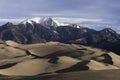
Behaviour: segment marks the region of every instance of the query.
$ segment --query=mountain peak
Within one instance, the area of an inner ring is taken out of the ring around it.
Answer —
[[[41,24],[43,26],[54,26],[54,27],[66,25],[67,24],[61,23],[58,21],[52,18],[48,17],[43,18],[37,17],[33,18],[31,18],[26,20],[20,23],[26,25],[26,23],[28,23],[32,25],[33,25],[33,23]]]
[[[117,32],[110,28],[104,28],[106,29],[101,30],[105,32],[115,33]]]
[[[44,20],[48,21],[52,21],[54,20],[50,17],[46,17],[42,19],[44,19]]]
[[[46,18],[42,18],[40,23],[45,26],[55,26],[53,27],[60,26],[58,24],[60,23],[56,23],[55,20],[49,17]]]
[[[8,22],[2,26],[9,27],[10,27],[14,25],[13,23],[9,22]]]

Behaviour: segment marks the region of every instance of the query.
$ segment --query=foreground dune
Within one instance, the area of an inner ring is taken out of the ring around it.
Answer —
[[[27,45],[19,44],[15,42],[11,41],[8,41],[0,43],[0,73],[1,75],[18,76],[33,76],[41,74],[48,74],[58,73],[73,72],[77,71],[94,70],[103,70],[120,69],[120,56],[119,56],[112,52],[110,52],[100,49],[90,47],[81,45],[69,44],[65,44],[57,42],[52,42],[36,44],[31,44]]]
[[[57,64],[53,64],[48,62],[50,60],[46,59],[33,59],[23,62],[17,64],[12,67],[6,69],[0,70],[0,74],[7,75],[18,75],[22,76],[26,75],[27,76],[32,75],[36,75],[42,73],[47,73],[54,72],[58,70],[65,69],[63,68],[68,68],[74,65],[78,62],[80,61],[78,60],[67,57],[63,56],[65,57],[60,57],[58,61],[57,60],[58,63]]]

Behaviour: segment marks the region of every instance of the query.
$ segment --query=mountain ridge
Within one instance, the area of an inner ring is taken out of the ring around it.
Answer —
[[[66,25],[66,24],[58,22],[58,21],[52,18],[48,17],[43,18],[35,17],[36,18],[31,18],[23,21],[19,24],[24,24],[25,26],[28,22],[29,23],[33,25],[35,24],[33,23],[41,24],[43,26],[53,26],[57,27],[58,26],[62,26]]]
[[[4,41],[8,40],[12,40],[19,43],[26,44],[36,43],[43,42],[56,41],[64,43],[68,43],[73,44],[71,43],[77,44],[81,44],[90,46],[97,47],[112,51],[117,53],[120,54],[120,49],[119,51],[120,45],[119,47],[120,38],[120,34],[119,34],[115,31],[110,28],[102,29],[104,30],[96,31],[96,30],[85,27],[80,26],[76,24],[71,24],[62,26],[56,26],[56,22],[54,26],[51,26],[51,25],[53,22],[52,18],[45,18],[49,21],[47,21],[48,24],[43,25],[39,23],[32,22],[32,26],[30,21],[30,24],[28,19],[28,21],[25,25],[20,23],[21,24],[15,25],[11,23],[8,23],[0,27],[0,39]],[[46,24],[46,19],[45,22]],[[50,24],[49,22],[50,19]]]

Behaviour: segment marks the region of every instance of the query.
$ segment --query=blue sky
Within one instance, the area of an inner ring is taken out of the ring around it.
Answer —
[[[76,23],[80,24],[91,25],[105,25],[113,27],[111,28],[115,28],[119,29],[120,23],[120,0],[0,0],[0,23],[4,23],[9,21],[10,22],[19,22],[27,18],[36,17],[52,17],[57,18],[62,22]]]

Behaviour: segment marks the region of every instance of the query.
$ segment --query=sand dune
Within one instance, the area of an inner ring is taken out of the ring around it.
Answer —
[[[98,62],[93,60],[89,60],[91,61],[86,65],[88,66],[90,70],[101,70],[114,69],[120,69],[118,67],[111,65],[107,64],[107,65],[103,63]]]
[[[48,59],[33,59],[23,62],[21,62],[12,67],[6,69],[0,70],[0,74],[7,75],[19,75],[24,76],[24,75],[28,76],[31,75],[29,76],[34,75],[36,75],[41,73],[45,73],[54,72],[58,70],[70,67],[78,62],[79,62],[79,60],[73,59],[69,57],[67,57],[63,56],[65,57],[60,57],[56,64],[50,63],[49,64]]]
[[[107,53],[112,57],[113,65],[114,65],[120,68],[120,56],[119,56],[112,52],[109,52],[111,53]]]
[[[24,76],[30,76],[47,73],[60,73],[77,71],[90,70],[105,70],[116,69],[120,69],[120,56],[119,56],[112,52],[108,52],[101,49],[89,47],[87,46],[71,44],[65,44],[57,42],[52,42],[36,44],[31,44],[27,45],[19,44],[15,42],[11,41],[8,41],[0,43],[0,74],[5,75]]]
[[[23,45],[9,40],[4,42],[6,43],[5,44],[12,47],[17,47]]]
[[[26,54],[27,53],[23,50],[18,49],[13,47],[4,45],[5,46],[2,45],[0,49],[0,59],[11,58],[17,57],[20,56],[25,56]]]

